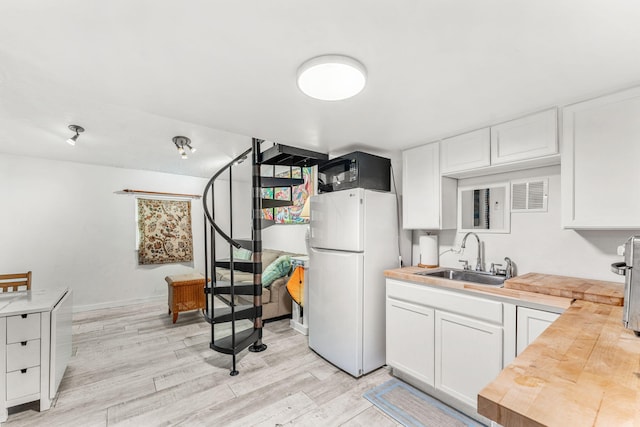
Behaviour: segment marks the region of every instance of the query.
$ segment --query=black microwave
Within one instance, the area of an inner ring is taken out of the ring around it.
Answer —
[[[390,191],[390,159],[359,151],[356,151],[327,161],[318,165],[318,192],[323,193],[355,188],[362,188],[383,191]]]

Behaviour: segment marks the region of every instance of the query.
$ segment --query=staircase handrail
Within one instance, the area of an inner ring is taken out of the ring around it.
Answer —
[[[207,183],[204,190],[202,199],[205,216],[207,220],[226,241],[238,249],[241,248],[241,244],[237,242],[227,235],[215,222],[207,205],[207,197],[210,189],[213,183],[222,173],[247,156],[251,152],[253,148],[251,147],[228,163],[215,174],[212,177]]]

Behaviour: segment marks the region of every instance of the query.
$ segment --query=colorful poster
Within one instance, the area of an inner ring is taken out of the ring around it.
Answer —
[[[263,198],[282,200],[291,200],[291,206],[263,209],[263,219],[274,220],[276,224],[303,224],[309,222],[308,218],[299,217],[302,211],[305,203],[308,198],[313,195],[315,176],[313,167],[292,168],[291,174],[293,178],[299,178],[302,176],[304,183],[300,185],[291,187],[279,187],[262,189],[262,194]],[[288,171],[275,175],[279,177],[289,177],[290,173]]]

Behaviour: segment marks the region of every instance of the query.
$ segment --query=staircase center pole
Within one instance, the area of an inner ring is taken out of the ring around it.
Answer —
[[[253,137],[252,142],[252,189],[253,193],[252,202],[252,247],[254,266],[253,278],[254,290],[254,306],[260,314],[262,311],[262,251],[261,230],[262,226],[261,222],[262,206],[261,169],[261,146],[262,140]],[[262,314],[254,319],[254,328],[258,330],[258,338],[253,345],[249,347],[249,351],[256,352],[260,352],[266,350],[267,346],[262,343],[263,327]]]

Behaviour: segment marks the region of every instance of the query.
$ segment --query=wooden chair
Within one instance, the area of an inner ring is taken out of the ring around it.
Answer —
[[[30,290],[31,286],[31,280],[32,272],[30,271],[26,273],[12,274],[6,274],[0,275],[0,293],[12,292],[17,291],[26,290]]]

